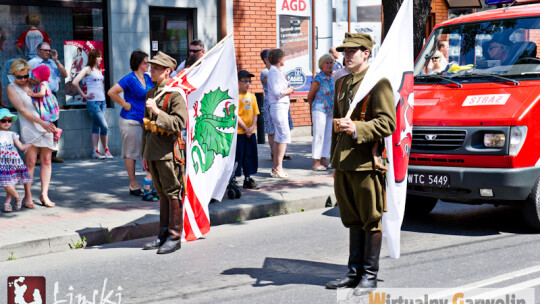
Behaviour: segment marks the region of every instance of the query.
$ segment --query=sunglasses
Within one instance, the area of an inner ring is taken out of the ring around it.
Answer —
[[[3,123],[12,123],[12,119],[10,118],[6,119],[1,119],[0,122]]]
[[[23,79],[27,79],[29,78],[29,74],[25,74],[27,75],[21,75],[23,76],[19,75],[15,76],[17,80],[18,79],[20,80]]]
[[[437,60],[440,58],[438,57],[431,57],[431,60]]]
[[[191,49],[190,48],[189,53],[197,53],[203,50],[201,49],[197,50],[193,50]]]
[[[39,49],[40,51],[47,52],[51,52],[51,49]]]
[[[243,81],[245,80],[240,80],[240,82],[247,84],[251,84],[253,82],[251,80]]]

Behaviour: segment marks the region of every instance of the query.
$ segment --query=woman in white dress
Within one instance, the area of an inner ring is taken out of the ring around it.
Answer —
[[[41,189],[40,201],[43,206],[48,207],[55,207],[54,203],[49,200],[48,193],[52,169],[51,162],[52,152],[58,150],[52,134],[57,130],[53,123],[41,120],[28,93],[32,91],[32,86],[29,82],[28,79],[31,68],[25,60],[21,59],[15,59],[12,64],[9,71],[16,79],[7,87],[8,98],[19,114],[21,141],[25,143],[31,143],[32,145],[25,153],[25,160],[28,171],[33,179],[38,152],[40,157],[41,167],[40,171]],[[24,204],[28,208],[33,208],[33,203],[31,191],[31,183],[24,184],[25,192]]]
[[[268,54],[268,60],[271,65],[267,78],[268,92],[268,101],[270,104],[270,111],[275,128],[274,140],[273,159],[273,168],[271,173],[272,177],[288,178],[288,174],[283,169],[282,164],[287,144],[291,142],[290,130],[289,126],[288,117],[290,102],[289,96],[294,92],[294,88],[290,87],[285,75],[280,70],[285,61],[285,53],[280,49],[273,49]]]

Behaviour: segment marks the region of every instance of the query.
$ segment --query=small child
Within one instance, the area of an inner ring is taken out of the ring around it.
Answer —
[[[32,99],[38,113],[43,121],[53,122],[59,119],[59,111],[57,99],[50,88],[49,79],[51,71],[49,67],[45,65],[40,65],[33,69],[32,71],[34,78],[40,82],[35,88],[33,92],[28,94]],[[63,130],[57,127],[54,133],[54,140],[58,141]]]
[[[17,119],[17,115],[12,115],[7,108],[0,108],[0,186],[4,187],[7,193],[4,205],[4,212],[12,212],[11,197],[15,197],[15,210],[21,210],[22,204],[23,196],[18,193],[14,186],[20,184],[25,184],[33,182],[30,175],[16,148],[15,147],[23,151],[29,148],[31,143],[23,144],[19,141],[19,135],[16,133],[9,130],[11,123]],[[33,208],[33,206],[26,206],[29,208]]]
[[[244,69],[238,73],[239,101],[238,126],[237,135],[236,161],[238,165],[235,172],[235,176],[239,177],[243,171],[245,179],[242,187],[256,190],[260,188],[255,181],[251,177],[251,175],[257,173],[258,167],[257,141],[255,133],[259,111],[256,98],[252,93],[248,92],[251,82],[251,78],[255,76]]]

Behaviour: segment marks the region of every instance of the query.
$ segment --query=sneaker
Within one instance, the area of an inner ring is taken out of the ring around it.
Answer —
[[[97,150],[95,150],[92,155],[93,158],[98,159],[103,159],[106,157]]]
[[[259,188],[259,187],[255,180],[250,177],[249,177],[244,180],[243,187],[244,188],[256,190],[260,189]]]
[[[105,158],[110,159],[114,158],[113,157],[113,156],[110,152],[108,148],[105,148],[104,153]]]

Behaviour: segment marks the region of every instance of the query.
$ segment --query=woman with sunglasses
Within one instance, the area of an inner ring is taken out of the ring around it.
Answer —
[[[48,193],[52,169],[51,160],[53,150],[57,151],[57,143],[54,141],[53,134],[57,129],[52,122],[43,121],[34,106],[31,97],[27,94],[32,92],[32,86],[29,82],[28,79],[31,68],[25,60],[21,59],[15,59],[12,64],[9,71],[16,79],[7,88],[8,97],[11,103],[17,110],[19,114],[19,118],[21,137],[21,141],[32,145],[25,153],[26,166],[31,178],[33,178],[34,171],[38,153],[40,158],[41,166],[40,172],[41,188],[40,200],[43,206],[48,207],[55,207],[54,203],[49,200]],[[24,204],[26,208],[34,208],[31,190],[31,183],[24,184],[25,191]]]
[[[144,191],[140,188],[136,178],[136,159],[142,160],[142,149],[143,119],[145,110],[146,98],[146,93],[154,87],[151,78],[147,73],[149,65],[148,60],[148,54],[140,50],[136,50],[132,52],[130,59],[130,65],[132,72],[125,76],[108,91],[108,95],[111,99],[122,107],[119,119],[119,126],[122,139],[122,150],[121,155],[125,160],[125,165],[129,180],[129,194],[135,196],[141,196],[144,201],[156,201],[159,199],[157,194],[152,188],[152,177],[148,171],[144,180]],[[119,94],[123,92],[123,99]]]

